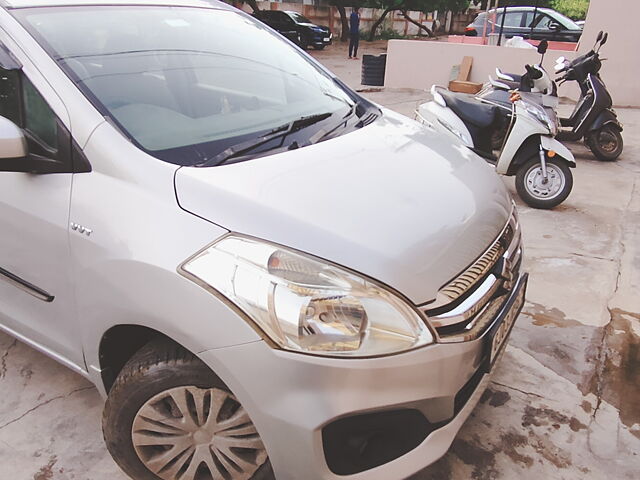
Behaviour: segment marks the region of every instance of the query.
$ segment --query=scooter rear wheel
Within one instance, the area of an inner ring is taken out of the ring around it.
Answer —
[[[547,172],[547,181],[545,184],[542,172],[542,168],[538,156],[536,155],[522,165],[517,172],[516,177],[516,189],[519,195],[526,204],[534,208],[543,209],[551,209],[563,202],[571,192],[573,184],[573,179],[571,171],[565,162],[561,159],[547,158],[546,162]]]
[[[603,161],[614,161],[619,157],[623,150],[623,139],[619,130],[611,125],[606,125],[591,133],[587,137],[587,145],[598,160]]]

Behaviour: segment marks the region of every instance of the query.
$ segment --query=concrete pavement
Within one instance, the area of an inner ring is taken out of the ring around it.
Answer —
[[[506,352],[495,372],[491,386],[443,459],[416,475],[411,480],[476,479],[566,479],[637,479],[640,462],[640,235],[640,110],[622,109],[618,112],[624,125],[625,153],[616,163],[600,163],[580,144],[570,144],[578,160],[573,193],[561,206],[552,211],[530,210],[517,197],[512,179],[504,178],[518,204],[525,237],[525,267],[530,273],[528,301],[514,329]],[[89,382],[21,343],[0,332],[0,479],[65,480],[69,479],[113,480],[126,478],[110,458],[103,443],[100,428],[102,401]],[[346,49],[341,45],[313,54],[354,88],[359,88],[360,62],[346,59]],[[382,90],[362,93],[378,103],[410,116],[417,101],[428,98],[424,91]],[[383,44],[369,45],[363,41],[360,53],[381,52]]]

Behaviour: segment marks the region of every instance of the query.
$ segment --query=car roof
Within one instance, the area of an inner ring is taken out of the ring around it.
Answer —
[[[34,7],[57,6],[90,6],[107,5],[111,6],[140,5],[175,6],[205,7],[229,10],[234,10],[234,8],[220,1],[214,0],[105,0],[14,0],[0,0],[0,6],[7,9]]]
[[[533,6],[513,6],[511,7],[507,7],[507,12],[520,11],[533,11],[537,9]],[[538,7],[537,11],[545,13],[556,13],[556,11],[552,9],[544,7]],[[488,13],[486,12],[492,13],[496,11],[496,8],[486,11],[481,13]],[[501,13],[504,9],[504,7],[499,7],[497,10],[498,13]]]

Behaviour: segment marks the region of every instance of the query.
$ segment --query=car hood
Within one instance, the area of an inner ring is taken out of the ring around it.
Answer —
[[[492,167],[462,145],[395,113],[384,111],[384,115],[370,125],[339,137],[302,148],[234,164],[208,168],[182,167],[176,171],[175,186],[178,203],[183,209],[232,231],[253,236],[309,253],[360,272],[396,289],[417,304],[432,300],[440,287],[455,277],[485,251],[507,222],[512,206],[509,194]]]
[[[329,28],[325,26],[318,25],[310,23],[299,23],[298,25],[311,28],[318,28],[328,32],[329,30]]]

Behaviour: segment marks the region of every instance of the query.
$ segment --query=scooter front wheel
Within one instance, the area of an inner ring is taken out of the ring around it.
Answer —
[[[597,159],[601,161],[614,161],[619,157],[623,150],[623,139],[620,130],[610,125],[605,125],[599,129],[588,134],[586,143]]]
[[[522,165],[517,172],[516,177],[516,189],[518,194],[526,204],[534,208],[543,209],[550,209],[562,203],[568,196],[572,190],[573,182],[572,174],[568,166],[563,160],[554,158],[547,158],[546,162],[547,176],[546,181],[544,178],[539,158],[535,156]]]

